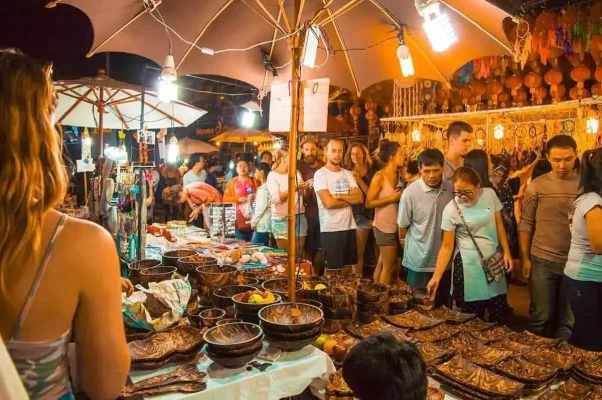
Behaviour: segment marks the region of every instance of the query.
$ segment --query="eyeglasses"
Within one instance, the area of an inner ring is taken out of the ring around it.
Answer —
[[[457,190],[453,191],[453,195],[457,197],[472,197],[474,194],[474,189],[472,190]]]

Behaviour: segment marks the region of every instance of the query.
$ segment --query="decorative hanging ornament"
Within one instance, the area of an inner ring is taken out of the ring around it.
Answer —
[[[503,91],[503,86],[498,80],[494,79],[489,79],[487,86],[487,93],[489,100],[487,105],[491,108],[497,108],[498,102],[498,98],[499,94]]]
[[[588,67],[583,65],[579,65],[574,68],[571,72],[571,78],[577,83],[576,87],[572,88],[570,92],[571,98],[575,100],[584,98],[590,96],[587,90],[584,86],[584,82],[591,77],[591,72]]]

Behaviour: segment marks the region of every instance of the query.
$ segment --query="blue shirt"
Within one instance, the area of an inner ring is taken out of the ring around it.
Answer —
[[[464,277],[464,300],[468,302],[487,300],[506,293],[507,289],[506,277],[488,284],[481,263],[481,258],[453,202],[449,202],[443,213],[441,226],[444,231],[455,232],[456,238],[456,248],[454,256],[459,252],[462,258]],[[502,205],[494,190],[490,188],[480,189],[479,198],[475,204],[468,205],[457,202],[469,228],[479,247],[484,257],[488,258],[495,254],[499,246],[496,221],[496,213],[502,210]]]
[[[565,275],[575,280],[594,282],[602,282],[602,256],[595,254],[590,244],[587,226],[586,216],[588,212],[597,207],[602,207],[602,197],[595,193],[587,193],[577,198],[574,204],[574,213],[572,217],[571,231],[572,237],[567,263],[564,271]]]
[[[190,170],[184,174],[183,181],[183,185],[184,187],[190,185],[188,184],[200,182],[205,183],[207,179],[207,173],[205,169],[203,169],[198,176],[191,170]]]
[[[397,223],[399,227],[407,229],[402,263],[404,267],[417,272],[434,272],[436,262],[442,239],[441,224],[443,212],[446,206],[453,198],[453,186],[450,181],[443,180],[438,188],[429,187],[421,177],[419,180],[409,185],[403,192],[400,200]]]

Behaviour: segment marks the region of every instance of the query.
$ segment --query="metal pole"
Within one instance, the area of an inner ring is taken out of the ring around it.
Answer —
[[[143,231],[144,223],[147,221],[143,221],[143,209],[146,209],[145,203],[146,197],[145,195],[146,189],[144,172],[144,168],[140,167],[139,170],[140,175],[139,178],[139,193],[137,197],[139,199],[138,206],[138,241],[137,256],[138,260],[142,259],[142,239],[145,234]],[[141,103],[140,126],[140,133],[144,132],[144,120],[145,92],[147,72],[147,67],[146,63],[143,67],[142,87],[141,94]],[[141,144],[138,149],[142,150]],[[139,153],[139,160],[140,158],[140,151]]]
[[[289,159],[288,182],[288,214],[287,218],[288,222],[288,270],[289,302],[296,303],[296,276],[295,272],[296,262],[296,200],[302,201],[297,199],[296,186],[297,161],[296,157],[297,153],[298,125],[300,102],[299,103],[300,89],[300,51],[299,44],[304,33],[303,31],[289,38],[289,44],[291,56],[292,73],[291,106],[291,125],[289,139]],[[296,18],[301,9],[301,0],[295,0],[294,5],[294,16]]]
[[[103,135],[104,123],[104,109],[105,111],[104,102],[104,88],[100,86],[99,101],[99,122],[98,126],[99,132],[99,159],[103,159],[104,149],[104,139]],[[102,168],[102,165],[99,166]]]

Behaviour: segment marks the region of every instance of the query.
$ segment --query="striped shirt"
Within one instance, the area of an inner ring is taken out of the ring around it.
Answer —
[[[566,263],[571,241],[571,234],[569,226],[569,213],[573,208],[573,204],[579,192],[579,174],[574,174],[566,179],[559,179],[551,172],[539,177],[531,182],[528,186],[524,196],[523,209],[519,226],[519,232],[526,232],[532,234],[531,255],[544,260],[562,264]]]
[[[444,179],[439,188],[429,187],[422,178],[406,187],[400,200],[397,223],[400,228],[407,228],[403,257],[403,266],[417,272],[433,272],[435,268],[438,254],[442,240],[441,224],[443,211],[448,203],[453,199],[453,185],[448,181]]]

